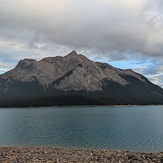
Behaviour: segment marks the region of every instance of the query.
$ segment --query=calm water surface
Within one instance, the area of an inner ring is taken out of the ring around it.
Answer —
[[[63,147],[84,148],[124,150],[145,151],[163,151],[163,106],[117,106],[111,107],[107,106],[103,107],[75,107],[53,108],[42,108],[4,109],[0,109],[0,146],[42,146]]]

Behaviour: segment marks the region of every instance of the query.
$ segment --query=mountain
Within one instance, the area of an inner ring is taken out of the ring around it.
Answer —
[[[48,57],[41,60],[37,61],[33,59],[28,59],[20,60],[15,68],[1,75],[0,76],[0,107],[17,107],[52,106],[81,105],[138,105],[159,104],[163,104],[163,89],[158,86],[151,83],[148,79],[141,75],[129,69],[125,70],[118,69],[106,63],[94,62],[90,60],[81,54],[77,54],[76,51],[73,51],[64,57],[59,56],[53,57]]]

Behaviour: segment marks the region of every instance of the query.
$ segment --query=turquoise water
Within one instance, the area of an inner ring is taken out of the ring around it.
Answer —
[[[107,106],[101,106],[99,107],[75,107],[53,108],[31,108],[15,109],[17,108],[9,109],[0,109],[0,146],[41,146],[64,147],[83,148],[123,150],[144,151],[163,151],[163,106],[113,106],[115,107]]]

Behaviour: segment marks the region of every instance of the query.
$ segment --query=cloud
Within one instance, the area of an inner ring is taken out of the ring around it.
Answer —
[[[40,0],[16,0],[12,1],[6,0],[0,0],[1,5],[0,8],[0,27],[1,29],[0,36],[10,39],[17,39],[26,42],[38,43],[40,41],[48,41],[52,43],[72,47],[75,49],[91,49],[93,53],[106,54],[111,58],[123,58],[120,56],[126,56],[126,53],[130,53],[129,57],[132,57],[132,53],[153,57],[162,55],[162,50],[163,37],[159,37],[163,34],[162,24],[163,16],[159,5],[161,1],[137,0],[138,1],[125,0],[122,4],[122,0],[91,0],[87,1],[63,0],[46,0],[48,1]]]
[[[162,84],[163,78],[163,73],[162,75],[152,76],[150,76],[148,77],[150,81],[159,86],[163,88],[163,82]]]
[[[163,67],[162,63],[157,61],[158,60],[145,60],[147,61],[143,61],[138,64],[133,65],[133,69],[138,72],[142,74],[147,77],[150,81],[157,85],[161,86],[163,89]]]

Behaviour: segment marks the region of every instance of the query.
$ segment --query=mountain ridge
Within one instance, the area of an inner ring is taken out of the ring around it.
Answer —
[[[9,107],[16,106],[35,106],[80,105],[116,105],[129,104],[133,105],[156,104],[163,104],[163,89],[156,85],[155,85],[142,75],[137,73],[130,69],[124,70],[116,68],[106,63],[94,62],[90,60],[82,54],[77,54],[77,51],[72,51],[67,55],[63,57],[59,56],[53,57],[47,57],[37,61],[33,59],[25,59],[19,61],[15,68],[1,75],[0,76],[0,98],[1,96],[0,105],[1,107],[5,106]]]

